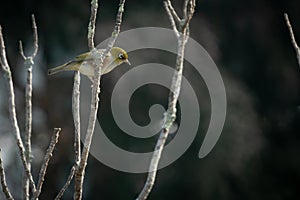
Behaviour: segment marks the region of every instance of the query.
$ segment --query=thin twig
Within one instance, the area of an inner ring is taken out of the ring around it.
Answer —
[[[72,100],[72,108],[74,124],[75,129],[74,134],[74,143],[75,161],[77,168],[75,169],[79,169],[79,165],[81,158],[81,145],[80,141],[81,135],[80,128],[81,130],[80,119],[80,72],[76,71],[75,70],[74,77],[73,89]],[[91,14],[88,27],[88,37],[87,35],[89,49],[92,50],[95,48],[94,45],[94,37],[95,33],[96,19],[98,7],[98,0],[92,0],[91,3]],[[77,193],[82,192],[82,188],[78,188],[81,186],[78,184],[74,184],[75,190],[74,197],[79,195],[76,195]],[[75,175],[75,183],[80,181],[81,178],[77,172]]]
[[[25,66],[27,69],[27,82],[25,92],[25,98],[26,102],[25,109],[25,135],[24,139],[26,155],[26,158],[29,170],[31,171],[31,142],[32,122],[32,70],[33,61],[32,59],[28,59],[26,58],[24,64],[25,62]],[[29,181],[25,173],[23,180],[23,185],[24,199],[27,200],[29,199]],[[28,61],[32,61],[32,62],[28,62]]]
[[[169,10],[171,14],[175,19],[175,21],[180,22],[181,20],[177,13],[176,12],[170,1],[169,0],[164,2],[165,3],[166,3]]]
[[[158,166],[165,143],[169,133],[169,129],[170,129],[173,123],[176,118],[176,106],[180,92],[181,86],[183,67],[184,56],[185,46],[187,42],[189,36],[188,35],[189,23],[194,13],[195,0],[186,0],[185,5],[187,7],[189,3],[193,8],[187,9],[189,8],[183,9],[186,14],[183,19],[177,19],[176,15],[171,13],[174,12],[176,13],[172,6],[170,1],[165,2],[166,11],[170,19],[171,25],[177,37],[178,45],[177,57],[175,71],[172,80],[171,87],[169,95],[169,102],[167,111],[164,117],[164,123],[158,140],[155,147],[150,164],[147,179],[144,186],[142,190],[136,200],[145,200],[148,196],[152,189],[154,185],[155,180]],[[175,21],[179,24],[179,31],[176,26]],[[183,21],[188,23],[179,23]]]
[[[33,40],[34,38],[34,51],[32,55],[33,58],[36,57],[38,50],[38,36],[37,27],[34,14],[32,14],[32,26],[34,35]]]
[[[186,9],[185,13],[186,11],[187,16],[181,21],[184,21],[183,25],[181,25],[183,30],[186,32],[187,31],[189,31],[189,27],[188,27],[195,11],[196,3],[196,1],[194,0],[185,0]]]
[[[58,141],[59,136],[61,129],[59,128],[55,128],[53,132],[53,134],[48,148],[45,155],[42,165],[40,170],[38,183],[36,192],[33,195],[33,196],[32,200],[37,200],[41,192],[42,186],[44,182],[45,177],[49,162],[53,154],[52,154],[56,145]]]
[[[95,30],[96,24],[96,20],[98,8],[98,0],[91,0],[91,14],[88,27],[88,36],[87,34],[88,44],[89,50],[93,52],[94,48],[95,50],[94,41]],[[81,165],[85,165],[83,163],[83,154],[82,154],[79,162],[76,169],[75,174],[75,185],[74,183],[75,188],[74,199],[79,200],[83,199],[82,198],[82,190],[84,175],[85,166],[81,167]],[[92,102],[93,100],[97,102],[97,103],[92,103],[91,107],[92,106],[98,107],[98,95],[96,95],[96,100],[94,100],[93,95],[92,98]],[[92,119],[89,119],[89,123],[87,131],[87,135],[92,135],[93,133],[93,126],[92,129],[92,133],[89,133],[91,120]],[[97,108],[91,108],[90,118],[91,118],[92,113],[96,115]],[[75,83],[77,81],[74,79],[74,89],[75,88],[79,87],[79,83]],[[94,82],[92,91],[93,91],[98,88],[98,84],[97,86]],[[79,107],[77,107],[73,114],[75,114],[79,112]],[[74,123],[77,119],[77,116],[74,116]],[[76,126],[75,124],[75,129],[79,127],[78,123]],[[76,149],[79,146],[75,147],[75,155],[76,153]],[[73,91],[73,96],[74,94],[77,91]],[[101,91],[97,92],[98,91],[92,93],[98,93]],[[100,75],[99,77],[99,84],[100,82]],[[74,77],[75,78],[76,78],[76,73]],[[96,71],[94,72],[98,71],[100,70],[94,70]],[[75,104],[73,109],[75,109]],[[84,147],[85,149],[85,145],[84,143]],[[74,101],[76,98],[75,96]],[[77,135],[74,136],[77,137]],[[75,102],[78,103],[80,102]]]
[[[27,79],[25,95],[26,103],[26,107],[25,105],[26,112],[25,117],[26,115],[25,124],[25,138],[24,136],[25,144],[26,158],[29,170],[31,171],[31,144],[32,122],[32,68],[34,64],[34,59],[37,53],[38,49],[38,39],[37,28],[35,20],[34,15],[32,15],[32,22],[34,47],[34,51],[31,56],[25,56],[23,46],[21,41],[19,41],[19,47],[20,53],[22,57],[24,60],[24,65],[27,70]],[[26,173],[23,179],[23,183],[24,199],[27,200],[29,199],[29,181],[26,175]]]
[[[0,174],[2,189],[3,193],[4,193],[7,200],[12,200],[14,199],[12,195],[13,194],[11,194],[6,182],[5,172],[4,170],[3,163],[1,155],[1,147],[0,150]]]
[[[164,1],[164,5],[168,15],[171,25],[171,28],[172,26],[174,32],[177,38],[178,36],[179,38],[179,33],[177,29],[176,24],[170,9],[169,6],[168,2],[166,1]]]
[[[74,143],[75,159],[76,165],[79,165],[81,154],[80,135],[80,73],[76,71],[75,70],[74,79],[73,91],[72,100],[72,107],[74,124],[75,128]]]
[[[25,56],[23,46],[21,41],[19,41],[19,47],[20,53],[22,57],[25,60],[29,58],[27,57],[32,57],[33,60],[36,56],[38,51],[38,35],[36,22],[34,14],[32,14],[32,21],[33,37],[33,51],[31,55],[32,56]]]
[[[93,52],[94,48],[95,48],[94,43],[95,28],[96,24],[96,20],[98,8],[98,0],[91,0],[91,14],[88,27],[88,37],[87,35],[89,49]],[[84,165],[83,160],[84,159],[83,155],[87,156],[83,153],[82,156],[76,169],[75,178],[75,188],[74,199],[78,200],[82,199],[82,190],[84,175],[85,166],[81,167],[81,165]],[[90,117],[91,118],[92,113],[96,115],[96,112],[97,108],[92,108],[90,112]],[[89,134],[91,120],[90,118],[89,120],[89,125],[87,131],[87,135],[92,135],[93,131]],[[98,88],[98,85],[93,84],[93,94],[95,93],[99,93],[98,91],[94,92],[95,88],[99,89]],[[98,98],[98,94],[95,101],[97,102],[97,103],[92,103],[91,107],[92,106],[98,106]],[[79,111],[79,107],[75,108],[78,109],[73,113],[75,114]],[[78,83],[76,86],[75,80],[74,78],[74,87],[78,87]],[[77,116],[74,116],[74,122],[76,121]],[[83,151],[85,151],[84,149],[86,148],[84,143],[84,147]],[[75,130],[77,125],[78,128],[78,123],[76,126],[75,124]],[[94,99],[92,95],[92,97],[92,102]],[[99,77],[99,83],[100,81],[100,75]],[[98,71],[100,70],[96,70],[94,71]],[[75,92],[77,91],[72,91]]]
[[[73,178],[75,171],[75,169],[78,169],[81,158],[81,146],[80,139],[81,135],[80,130],[80,73],[76,71],[74,75],[73,93],[72,98],[72,106],[74,125],[75,129],[74,136],[74,147],[76,168],[74,168],[73,172],[71,171],[73,173],[72,178]],[[60,199],[64,192],[63,189],[62,189],[59,194],[59,195],[55,198]],[[78,189],[78,185],[75,184],[75,191],[81,189]],[[80,178],[81,177],[75,176],[75,180],[79,180]],[[66,186],[66,185],[64,186],[68,187],[70,183]],[[68,188],[64,189],[65,190]]]
[[[70,173],[65,184],[56,197],[55,200],[60,200],[63,195],[69,186],[74,176],[76,167],[74,165],[71,169]]]
[[[186,0],[184,1],[183,10],[183,18],[186,19],[188,15],[187,10],[188,6],[188,2],[190,1]]]
[[[21,55],[24,61],[25,59],[26,61],[26,57],[24,53],[22,41],[20,39],[19,44],[19,50]]]
[[[125,0],[120,0],[118,11],[116,18],[116,24],[112,33],[112,35],[104,52],[100,57],[100,59],[93,55],[95,53],[94,46],[89,46],[90,49],[93,57],[96,58],[93,64],[95,65],[95,75],[93,80],[92,95],[90,112],[87,131],[86,133],[84,145],[81,158],[78,169],[76,170],[75,177],[75,190],[74,199],[78,200],[82,199],[82,192],[84,176],[85,170],[87,163],[90,148],[94,131],[99,103],[100,84],[101,72],[101,66],[103,66],[103,62],[104,58],[110,51],[114,44],[117,38],[120,31],[120,27],[122,22],[122,17],[124,9]],[[93,1],[96,5],[98,0],[92,0],[92,10],[91,15],[95,15],[97,11],[93,11]],[[89,45],[93,42],[89,41],[94,39],[89,37],[92,34],[88,33],[89,43]],[[91,19],[94,19],[96,17],[91,16]],[[96,21],[91,21],[90,24],[95,22]],[[90,25],[89,30],[90,32]]]
[[[285,12],[284,16],[286,21],[286,24],[289,30],[292,44],[293,45],[296,52],[298,62],[299,68],[300,66],[300,49],[298,45],[294,36],[293,30],[287,14]]]
[[[91,14],[88,27],[88,46],[90,50],[90,51],[94,49],[95,48],[94,43],[94,39],[96,23],[97,12],[98,10],[98,0],[91,0]]]
[[[12,80],[12,76],[11,72],[6,56],[5,46],[2,33],[2,29],[0,25],[0,57],[1,63],[0,61],[4,74],[4,78],[5,78],[8,89],[8,93],[9,100],[8,104],[10,116],[10,118],[12,125],[13,131],[16,138],[16,141],[20,155],[21,160],[26,174],[29,180],[32,191],[34,193],[36,189],[32,174],[28,166],[26,159],[25,149],[20,135],[20,131],[16,115],[15,100],[14,89]]]

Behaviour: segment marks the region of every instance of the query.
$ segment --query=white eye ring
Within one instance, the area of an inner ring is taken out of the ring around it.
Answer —
[[[121,59],[124,59],[124,55],[121,53],[121,55],[120,53],[118,57]]]

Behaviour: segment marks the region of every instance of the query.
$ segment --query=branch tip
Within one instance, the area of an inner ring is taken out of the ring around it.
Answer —
[[[34,49],[32,56],[34,58],[36,57],[38,50],[38,38],[37,27],[35,17],[33,13],[32,15],[32,23],[33,33]]]

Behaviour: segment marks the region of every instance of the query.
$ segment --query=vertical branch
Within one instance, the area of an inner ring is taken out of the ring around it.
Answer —
[[[90,51],[94,49],[95,48],[94,43],[94,39],[96,23],[97,12],[98,10],[98,0],[91,0],[91,14],[88,27],[88,46],[90,50]]]
[[[287,28],[288,27],[291,39],[291,42],[296,52],[298,62],[299,68],[300,66],[300,49],[295,39],[292,27],[287,14],[285,12],[284,16],[286,21]]]
[[[42,186],[44,182],[45,176],[48,166],[50,160],[53,154],[54,149],[58,141],[59,136],[61,129],[59,128],[55,128],[48,148],[45,155],[42,165],[40,170],[38,183],[36,191],[33,195],[33,196],[32,200],[37,200],[41,192]]]
[[[161,130],[160,135],[156,144],[149,167],[149,170],[146,182],[142,190],[136,200],[145,200],[148,196],[152,189],[154,185],[155,180],[158,166],[165,143],[169,133],[169,129],[170,129],[173,123],[176,118],[176,106],[180,92],[181,86],[183,67],[184,56],[185,46],[187,42],[189,35],[189,23],[193,16],[195,7],[195,0],[185,0],[184,5],[184,18],[180,19],[171,4],[170,0],[168,0],[164,3],[168,16],[169,16],[171,25],[177,38],[178,44],[178,48],[176,62],[175,71],[172,79],[171,88],[169,95],[169,99],[168,108],[165,114],[164,119],[164,123]],[[178,27],[175,27],[177,23]]]
[[[111,49],[114,45],[117,38],[120,32],[120,29],[122,21],[124,11],[125,1],[126,0],[120,0],[119,6],[116,18],[116,23],[114,29],[110,38],[108,42],[108,44],[104,52],[104,55],[106,55]]]
[[[74,76],[73,94],[72,97],[72,103],[73,117],[75,129],[74,140],[74,141],[75,163],[78,170],[81,157],[81,146],[80,139],[81,135],[80,130],[80,72],[75,71]],[[70,184],[71,183],[67,184],[69,180],[70,183],[75,173],[75,168],[73,172],[71,170],[70,175],[73,173],[73,174],[66,184],[61,190],[56,198],[56,199],[60,199],[63,195],[65,191]],[[75,180],[79,181],[80,177],[76,174],[75,176]],[[75,191],[80,191],[80,190],[76,184],[75,185]]]
[[[84,144],[82,157],[79,158],[77,166],[75,173],[75,188],[74,199],[79,200],[83,199],[82,198],[82,189],[84,177],[84,172],[86,164],[86,162],[83,162],[84,157],[87,157],[85,152],[86,144]],[[88,33],[87,37],[88,41],[88,46],[90,51],[94,52],[95,47],[94,44],[94,39],[96,23],[96,20],[98,8],[98,0],[91,0],[91,14],[88,27]],[[93,83],[92,94],[92,99],[90,115],[86,138],[89,134],[91,138],[92,137],[93,131],[93,126],[92,128],[90,124],[91,122],[92,114],[96,115],[97,108],[98,104],[98,95],[100,92],[99,86],[95,84],[100,82],[100,75],[98,79],[97,83]],[[76,101],[79,100],[79,93],[77,97],[76,98],[75,90],[79,89],[80,85],[79,84],[79,80],[75,79],[78,78],[75,73],[74,82],[74,94],[73,92],[74,100],[74,107],[78,106],[75,111],[73,107],[74,113],[72,114],[78,114],[78,116],[74,115],[74,123],[78,118],[79,115],[80,117],[79,110],[80,103]],[[79,146],[76,147],[77,144],[76,140],[80,139],[77,134],[81,132],[77,132],[74,146],[75,148],[75,153],[76,155],[76,151],[81,151],[76,150]],[[77,125],[75,125],[75,129],[79,127],[80,124],[77,123]],[[92,133],[88,133],[90,129],[92,129]],[[77,154],[76,158],[79,155]],[[97,91],[93,90],[97,89]],[[98,71],[100,70],[95,70]]]
[[[37,28],[34,15],[32,15],[32,22],[34,46],[34,50],[31,56],[26,57],[24,53],[24,52],[21,40],[19,43],[20,54],[24,60],[24,65],[27,70],[27,79],[25,95],[26,103],[25,110],[25,117],[26,115],[25,124],[25,138],[24,136],[25,143],[26,159],[28,166],[28,167],[31,172],[31,144],[32,122],[32,67],[34,63],[33,59],[34,59],[38,51],[38,39]],[[23,180],[23,183],[24,199],[27,200],[29,199],[29,182],[28,178],[25,173]]]
[[[74,79],[73,91],[72,100],[72,105],[73,117],[75,129],[74,142],[75,160],[76,165],[79,165],[81,154],[80,135],[80,72],[76,71],[75,70]]]
[[[6,182],[5,172],[4,170],[2,158],[0,153],[0,176],[2,188],[3,193],[4,193],[7,200],[13,200],[13,196],[11,194]],[[0,152],[1,154],[1,150],[0,148]]]
[[[8,105],[10,116],[11,123],[13,130],[13,132],[16,138],[16,141],[20,155],[20,156],[25,173],[29,180],[30,185],[33,193],[34,193],[36,189],[32,174],[28,166],[26,159],[26,157],[24,145],[20,135],[20,131],[16,115],[15,101],[15,97],[11,71],[6,57],[5,46],[2,33],[2,29],[0,25],[0,63],[2,67],[2,69],[4,73],[4,78],[5,78],[8,89],[8,99],[9,97]]]
[[[116,18],[116,24],[112,33],[112,35],[104,52],[104,53],[97,57],[97,53],[94,49],[93,42],[95,30],[95,26],[97,9],[98,5],[97,0],[92,0],[91,5],[91,16],[88,31],[89,31],[88,35],[89,47],[90,48],[92,57],[94,57],[95,75],[93,80],[92,95],[90,112],[87,131],[86,133],[85,140],[80,161],[79,166],[75,173],[75,190],[74,199],[78,200],[82,199],[82,193],[84,177],[85,170],[87,163],[90,148],[94,131],[96,121],[97,117],[97,112],[99,104],[100,85],[101,71],[101,66],[103,66],[103,62],[104,58],[110,51],[114,44],[117,38],[120,31],[120,26],[121,26],[124,9],[125,0],[120,0],[118,12]]]
[[[75,162],[77,167],[75,171],[79,170],[79,165],[81,158],[81,145],[80,140],[81,136],[80,129],[81,128],[80,123],[80,72],[76,71],[75,70],[74,77],[73,91],[72,98],[72,108],[74,124],[75,129],[74,138],[74,142]],[[94,37],[95,33],[96,19],[98,7],[98,0],[91,0],[91,14],[88,27],[88,33],[87,37],[88,41],[88,46],[90,50],[90,51],[94,49]],[[74,199],[76,195],[76,194],[80,192],[82,192],[80,187],[79,184],[75,184],[75,188]],[[79,182],[80,181],[80,177],[77,172],[75,175],[75,182]],[[56,198],[60,199],[59,195]],[[64,190],[61,195],[62,196],[64,192]],[[71,170],[70,175],[72,172]],[[67,188],[63,189],[66,190]],[[72,177],[73,178],[74,174]]]

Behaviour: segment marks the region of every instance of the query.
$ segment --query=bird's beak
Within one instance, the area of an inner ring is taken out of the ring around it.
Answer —
[[[127,58],[124,62],[128,64],[128,65],[132,65],[131,64]]]

